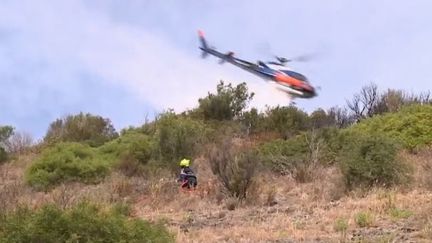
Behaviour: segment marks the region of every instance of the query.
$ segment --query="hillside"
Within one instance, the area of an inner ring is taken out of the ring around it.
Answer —
[[[271,107],[261,112],[255,109],[246,109],[252,97],[244,83],[236,86],[220,82],[216,91],[199,100],[197,108],[177,114],[169,110],[161,114],[153,121],[117,132],[108,118],[82,113],[69,115],[52,122],[43,141],[33,145],[10,126],[0,126],[0,242],[141,242],[147,240],[154,242],[351,242],[432,242],[431,202],[432,198],[432,147],[432,108],[431,101],[389,90],[374,98],[374,103],[360,110],[345,108],[318,109],[309,114],[295,106]],[[180,170],[178,164],[182,158],[190,158],[198,179],[198,187],[194,190],[181,190],[177,178]]]

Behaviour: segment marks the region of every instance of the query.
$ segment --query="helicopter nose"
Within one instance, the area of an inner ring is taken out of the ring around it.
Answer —
[[[308,94],[305,96],[311,97],[315,97],[317,94],[315,88],[308,84],[305,84],[304,87],[303,87],[306,92],[304,93]]]

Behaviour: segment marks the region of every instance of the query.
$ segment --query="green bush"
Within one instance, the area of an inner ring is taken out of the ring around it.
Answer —
[[[105,155],[110,155],[112,160],[116,160],[122,157],[127,157],[132,158],[141,164],[145,164],[154,156],[156,148],[156,142],[153,138],[148,135],[139,132],[134,130],[129,130],[131,131],[126,132],[116,139],[105,144],[99,148],[99,152]]]
[[[109,171],[109,163],[103,160],[92,148],[87,145],[76,143],[59,143],[53,147],[49,147],[43,151],[40,157],[30,166],[26,172],[26,181],[32,186],[38,189],[47,189],[50,187],[63,182],[74,181],[78,181],[86,183],[96,183],[107,175]]]
[[[217,86],[217,94],[213,94],[209,93],[207,97],[199,99],[199,106],[196,112],[205,120],[217,120],[221,121],[226,120],[232,120],[239,117],[247,106],[250,100],[253,98],[254,94],[253,93],[249,94],[248,89],[246,83],[242,83],[233,88],[232,84],[225,85],[222,80]]]
[[[357,213],[355,216],[355,220],[356,224],[360,227],[371,227],[374,222],[374,218],[372,214],[368,212],[362,212],[364,211]]]
[[[14,134],[14,128],[10,126],[0,126],[0,163],[4,162],[8,159],[8,155],[7,153],[5,144],[10,137]]]
[[[286,140],[280,139],[265,143],[259,146],[261,160],[265,166],[270,168],[274,171],[283,174],[290,174],[299,182],[307,182],[313,179],[313,174],[317,168],[317,165],[325,166],[334,163],[335,159],[340,147],[339,134],[335,128],[324,128],[317,130],[312,130],[301,134]]]
[[[243,113],[241,117],[241,123],[245,128],[247,134],[255,134],[261,132],[265,130],[264,123],[265,125],[265,118],[263,113],[259,113],[257,109],[253,108],[249,111],[243,112]]]
[[[398,155],[398,145],[391,139],[379,134],[363,134],[350,132],[344,139],[344,143],[339,155],[339,160],[345,179],[346,185],[350,188],[357,186],[364,186],[368,187],[376,185],[386,186],[390,186],[404,182],[407,178],[410,171],[409,167],[402,160]]]
[[[174,242],[174,238],[167,230],[164,226],[147,222],[139,219],[131,219],[121,213],[123,211],[116,209],[104,209],[98,206],[86,203],[81,203],[76,206],[69,209],[63,210],[56,206],[52,205],[46,205],[36,210],[32,210],[26,207],[20,207],[13,212],[8,212],[0,222],[0,242],[8,243],[21,242],[35,243],[42,242],[46,243],[69,242],[102,242],[106,243],[129,242]]]
[[[294,173],[295,169],[300,165],[308,162],[308,149],[306,141],[303,136],[299,136],[286,140],[280,139],[265,143],[260,146],[259,149],[262,161],[266,166],[270,167],[273,171],[278,172],[283,174],[290,173]]]
[[[118,135],[109,119],[87,113],[88,114],[80,113],[76,115],[68,115],[62,119],[58,119],[50,124],[48,131],[43,140],[51,144],[59,142],[84,142],[93,147],[99,146],[119,136]]]
[[[277,132],[285,139],[289,138],[300,133],[301,131],[305,131],[308,127],[308,114],[294,106],[286,106],[282,107],[278,106],[267,110],[264,122],[264,126],[267,131],[273,131]]]
[[[0,163],[7,161],[8,157],[8,156],[5,150],[3,149],[5,148],[0,147]]]
[[[310,114],[309,119],[310,127],[313,128],[320,128],[336,126],[336,120],[334,116],[335,115],[330,112],[327,112],[322,109],[323,108],[318,108]]]
[[[192,158],[197,152],[199,148],[199,145],[203,143],[206,133],[204,124],[200,121],[178,116],[171,112],[168,112],[161,115],[156,122],[156,131],[155,138],[157,142],[158,158],[163,164],[169,168],[177,168],[177,163],[184,157]]]
[[[363,121],[353,127],[352,130],[370,134],[379,133],[392,138],[398,141],[407,149],[413,150],[424,145],[428,145],[432,144],[432,105],[410,105],[402,108],[399,112],[393,113],[389,113],[371,118]]]
[[[337,232],[341,232],[342,234],[346,234],[346,232],[348,228],[348,221],[344,218],[338,218],[334,223],[334,230]]]
[[[394,208],[389,209],[389,213],[392,218],[395,219],[403,219],[408,218],[413,215],[413,212],[409,210],[402,209],[394,207]]]
[[[11,126],[0,126],[0,146],[9,138],[12,136],[14,132],[14,128]]]

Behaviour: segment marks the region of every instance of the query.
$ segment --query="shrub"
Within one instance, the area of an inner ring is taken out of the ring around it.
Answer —
[[[227,191],[232,197],[242,200],[246,198],[248,194],[248,191],[253,182],[254,177],[258,162],[256,154],[253,151],[242,149],[235,147],[231,140],[227,140],[220,144],[213,147],[207,156],[210,162],[213,173],[217,176]]]
[[[376,134],[369,134],[351,133],[344,138],[345,142],[339,155],[339,160],[347,187],[351,189],[355,186],[364,186],[368,187],[376,185],[390,186],[404,182],[410,171],[407,166],[398,155],[397,146],[394,141],[382,135]]]
[[[0,163],[7,161],[8,157],[8,156],[4,148],[0,147]]]
[[[339,145],[339,141],[338,134],[334,128],[328,128],[317,130],[314,129],[286,140],[276,140],[262,144],[259,148],[261,159],[265,166],[269,167],[274,171],[283,174],[290,174],[299,182],[306,182],[310,181],[314,178],[314,174],[317,169],[317,166],[331,164],[335,160]]]
[[[410,105],[412,106],[403,107],[398,113],[389,113],[384,115],[378,116],[363,121],[353,127],[352,130],[370,134],[379,133],[392,138],[401,143],[406,149],[413,150],[424,145],[432,144],[432,105]]]
[[[99,146],[117,137],[118,135],[109,119],[89,114],[80,113],[76,115],[69,115],[62,119],[58,119],[50,124],[48,131],[43,141],[50,143],[63,142],[84,142],[93,147]]]
[[[287,107],[282,107],[278,106],[274,108],[270,109],[269,107],[266,112],[265,125],[264,125],[267,131],[275,131],[279,133],[284,139],[286,139],[298,134],[302,131],[306,130],[308,126],[308,115],[304,111],[300,110],[296,107],[291,105]]]
[[[302,164],[307,163],[308,157],[308,150],[307,146],[306,141],[303,136],[299,136],[294,138],[286,140],[275,140],[271,142],[264,143],[259,149],[262,160],[265,165],[270,167],[273,171],[278,172],[282,174],[286,174],[288,173],[293,174],[298,166]]]
[[[360,212],[355,215],[355,220],[356,224],[360,227],[368,227],[372,225],[374,221],[373,215],[371,213],[367,212]]]
[[[0,163],[5,162],[8,158],[7,152],[6,149],[6,144],[5,144],[9,138],[13,135],[14,131],[14,128],[10,126],[0,126]]]
[[[264,126],[265,118],[263,113],[259,113],[257,109],[253,108],[249,111],[243,112],[242,116],[241,117],[241,123],[245,128],[247,134],[255,134],[259,132],[262,132],[265,128]]]
[[[349,114],[349,113],[347,108],[343,108],[336,106],[334,106],[327,110],[327,115],[329,118],[329,119],[334,121],[335,123],[334,125],[339,128],[345,128],[353,124],[355,120],[355,117]]]
[[[33,139],[31,135],[27,133],[23,132],[14,132],[7,141],[4,142],[6,150],[10,153],[21,153],[25,151],[33,145]]]
[[[191,158],[196,154],[200,145],[205,137],[205,128],[202,122],[178,116],[171,112],[168,112],[161,115],[156,122],[156,131],[157,149],[159,153],[159,159],[163,164],[163,165],[173,169],[177,168],[177,164],[182,158],[186,157]]]
[[[320,108],[318,108],[310,114],[309,119],[310,127],[315,128],[320,128],[327,127],[336,126],[336,120],[334,114],[330,112],[327,112]]]
[[[413,215],[413,212],[409,210],[406,210],[394,207],[394,208],[389,209],[389,213],[392,218],[395,219],[403,219],[408,218]]]
[[[0,146],[3,146],[3,144],[8,138],[12,136],[14,132],[14,128],[10,126],[0,126]]]
[[[103,154],[111,156],[111,159],[116,160],[122,157],[133,159],[142,164],[146,164],[155,154],[156,146],[156,142],[153,138],[148,135],[139,132],[137,131],[131,130],[126,132],[116,139],[105,144],[98,149]]]
[[[141,219],[129,219],[121,212],[125,210],[111,209],[103,209],[98,206],[86,203],[81,203],[76,206],[65,210],[62,210],[54,205],[46,205],[36,210],[32,210],[26,207],[20,207],[13,212],[8,213],[0,223],[0,242],[10,243],[19,242],[27,242],[31,243],[42,242],[46,243],[63,242],[160,242],[174,242],[174,239],[163,225],[151,224]]]
[[[94,150],[87,145],[76,143],[60,143],[52,147],[50,147],[43,151],[40,157],[30,166],[26,172],[26,181],[32,186],[38,189],[47,189],[50,187],[63,182],[74,181],[78,181],[86,183],[93,183],[97,182],[108,174],[109,170],[109,164],[96,154]]]
[[[339,218],[335,221],[334,225],[334,229],[336,232],[340,232],[342,234],[343,238],[345,238],[347,229],[348,229],[348,221],[344,218]]]
[[[209,93],[207,97],[199,99],[199,106],[197,112],[206,120],[217,120],[221,121],[226,120],[232,120],[239,117],[247,106],[249,102],[253,97],[254,93],[249,94],[246,83],[242,83],[233,88],[232,84],[225,85],[222,80],[217,86],[217,94],[213,94]]]

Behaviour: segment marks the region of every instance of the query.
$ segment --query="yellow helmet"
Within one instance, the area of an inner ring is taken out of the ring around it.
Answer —
[[[190,164],[190,160],[186,159],[184,159],[180,161],[180,166],[188,167]]]

